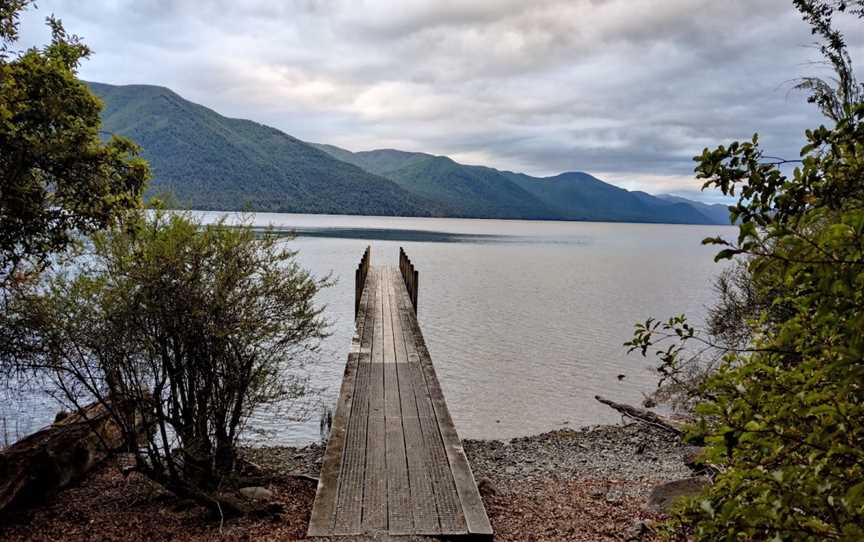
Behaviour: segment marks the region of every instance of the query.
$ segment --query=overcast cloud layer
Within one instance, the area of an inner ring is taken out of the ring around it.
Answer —
[[[804,75],[829,75],[822,67],[807,64],[819,58],[808,29],[788,0],[327,0],[246,1],[210,0],[41,0],[22,20],[23,45],[43,44],[48,36],[40,21],[51,12],[62,18],[68,30],[83,36],[95,53],[79,72],[83,79],[116,84],[141,83],[162,85],[226,115],[257,120],[305,140],[332,143],[355,151],[387,147],[449,155],[455,160],[542,175],[571,170],[587,171],[621,186],[655,193],[698,189],[691,158],[705,147],[760,133],[767,150],[778,156],[797,158],[803,130],[824,121],[801,94],[790,93],[792,79]],[[864,34],[859,28],[847,34],[854,59],[864,58]]]

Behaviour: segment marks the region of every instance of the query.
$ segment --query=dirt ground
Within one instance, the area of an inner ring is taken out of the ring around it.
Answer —
[[[301,478],[291,478],[269,485],[276,499],[284,505],[284,513],[275,518],[240,518],[223,522],[207,517],[204,509],[176,499],[133,472],[125,479],[110,460],[97,469],[78,486],[66,489],[41,507],[0,517],[0,540],[11,542],[22,541],[148,541],[196,541],[225,540],[286,541],[303,540],[315,493],[315,481]],[[647,482],[591,480],[487,480],[481,483],[481,491],[498,541],[605,541],[652,540],[650,529],[640,528],[640,521],[658,519],[642,512],[643,499],[639,497],[651,487]]]

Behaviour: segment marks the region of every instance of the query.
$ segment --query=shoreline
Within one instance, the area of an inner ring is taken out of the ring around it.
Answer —
[[[590,541],[655,540],[650,525],[663,517],[646,509],[647,496],[656,484],[693,475],[683,462],[691,448],[664,431],[640,424],[591,426],[573,430],[568,429],[505,440],[466,440],[462,441],[498,541],[545,540]],[[94,539],[127,541],[131,529],[142,539],[208,540],[213,539],[235,540],[256,539],[304,540],[325,445],[314,444],[302,447],[259,446],[242,449],[242,456],[274,479],[267,487],[284,509],[278,518],[242,518],[220,522],[205,518],[202,509],[182,502],[134,472],[124,479],[117,468],[120,458],[106,461],[77,486],[66,489],[42,506],[0,520],[0,538],[11,541],[64,539],[68,542]]]
[[[515,479],[527,479],[554,475],[560,478],[573,479],[615,477],[625,480],[670,480],[688,476],[691,472],[684,464],[684,459],[691,448],[665,432],[642,424],[634,423],[623,425],[593,425],[575,429],[561,429],[533,435],[508,439],[463,439],[462,443],[478,483],[484,477],[511,477]],[[316,477],[325,448],[324,444],[312,444],[304,446],[249,446],[242,449],[245,458],[268,471],[283,474],[290,473]]]

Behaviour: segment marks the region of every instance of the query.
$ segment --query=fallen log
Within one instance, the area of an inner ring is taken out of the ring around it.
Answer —
[[[595,399],[600,402],[607,405],[624,415],[640,422],[655,426],[678,436],[683,435],[683,431],[671,422],[652,412],[629,405],[615,402],[595,394]]]
[[[55,423],[28,436],[0,451],[0,512],[13,504],[25,506],[45,499],[64,487],[78,480],[113,451],[123,446],[124,442],[122,431],[112,418],[108,409],[102,404],[94,403],[77,412],[58,419]]]

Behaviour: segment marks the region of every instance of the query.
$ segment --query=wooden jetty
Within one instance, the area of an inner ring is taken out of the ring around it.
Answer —
[[[450,415],[416,317],[419,275],[401,248],[398,267],[372,266],[368,247],[356,272],[355,328],[330,437],[326,449],[308,531],[308,536],[371,535],[430,535],[491,537],[492,530],[472,473]]]

